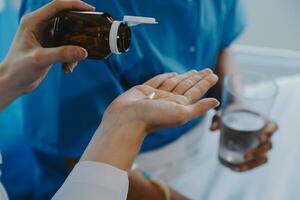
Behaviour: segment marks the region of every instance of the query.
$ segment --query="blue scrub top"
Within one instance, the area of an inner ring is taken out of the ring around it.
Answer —
[[[11,0],[0,0],[0,63],[2,62],[6,55],[9,49],[14,37],[16,31],[18,26],[18,10],[15,6]],[[22,116],[21,109],[19,101],[16,101],[12,104],[2,112],[0,112],[0,149],[9,142],[10,142],[17,136],[21,135],[22,129],[21,130],[22,122]]]
[[[100,11],[106,11],[120,21],[124,15],[131,15],[155,17],[159,23],[158,25],[147,25],[134,27],[132,31],[133,35],[132,45],[129,52],[119,56],[114,55],[104,61],[88,60],[80,63],[76,70],[71,74],[62,74],[60,64],[55,64],[46,79],[37,90],[23,98],[25,119],[24,124],[24,131],[30,140],[33,147],[43,152],[65,156],[80,156],[100,123],[103,113],[112,100],[134,85],[140,84],[158,74],[171,71],[182,72],[193,69],[214,68],[219,50],[228,47],[241,33],[245,26],[245,16],[241,1],[237,0],[129,0],[112,0],[108,1],[100,0],[85,0],[96,7]],[[149,136],[142,147],[142,151],[152,150],[163,146],[179,138],[195,125],[200,120],[198,119],[178,128],[165,129]],[[21,9],[21,16],[27,12],[32,11],[49,2],[49,0],[25,0]]]
[[[0,0],[0,34],[1,32],[0,42],[1,46],[0,51],[0,62],[3,60],[7,53],[10,47],[10,45],[13,39],[18,25],[17,10],[9,0]]]

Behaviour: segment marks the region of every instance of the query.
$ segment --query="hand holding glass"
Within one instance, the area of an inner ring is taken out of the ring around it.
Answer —
[[[265,129],[269,121],[270,112],[276,96],[278,92],[278,88],[276,84],[273,80],[268,80],[265,76],[255,73],[248,72],[240,75],[230,75],[225,78],[224,83],[222,102],[221,133],[219,152],[219,159],[222,164],[228,167],[232,168],[246,162],[245,155],[249,150],[257,148],[260,144],[259,137],[260,133]]]

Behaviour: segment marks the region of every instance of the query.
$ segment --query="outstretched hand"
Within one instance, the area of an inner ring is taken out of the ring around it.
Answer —
[[[203,114],[210,109],[217,107],[220,103],[215,99],[211,98],[199,99],[218,81],[218,77],[209,70],[198,71],[192,71],[179,75],[175,73],[170,73],[159,75],[150,80],[144,84],[132,88],[112,102],[105,113],[101,123],[98,129],[81,160],[90,160],[107,163],[125,170],[129,170],[134,160],[145,137],[150,133],[160,128],[165,128],[179,126]]]
[[[105,115],[106,116],[111,114],[121,116],[122,112],[126,113],[126,120],[132,122],[130,123],[136,122],[143,125],[147,134],[160,128],[175,127],[183,124],[203,114],[209,110],[218,106],[219,102],[213,98],[200,99],[211,87],[215,85],[219,78],[209,70],[205,70],[198,72],[194,70],[181,75],[174,73],[163,74],[155,77],[144,84],[134,87],[116,99],[109,107]]]

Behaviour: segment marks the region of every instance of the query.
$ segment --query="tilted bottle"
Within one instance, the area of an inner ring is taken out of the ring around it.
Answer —
[[[88,52],[88,59],[106,59],[112,54],[120,54],[129,50],[131,42],[131,27],[140,24],[157,24],[156,20],[152,18],[129,16],[124,17],[123,21],[116,21],[110,14],[103,12],[92,12],[70,11],[65,11],[58,14],[55,20],[53,32],[53,46],[70,45],[76,45],[85,48]]]

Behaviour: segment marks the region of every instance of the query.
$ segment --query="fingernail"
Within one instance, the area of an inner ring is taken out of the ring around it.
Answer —
[[[219,105],[220,107],[220,103],[216,98],[215,100],[215,104],[216,104],[214,108],[218,107]]]
[[[211,73],[213,73],[212,69],[208,68],[205,69],[205,70]]]
[[[79,53],[79,57],[83,60],[87,58],[88,56],[88,52],[83,48],[82,48],[77,52]]]
[[[211,79],[213,79],[216,83],[218,81],[219,77],[217,75],[213,74],[210,75]]]

